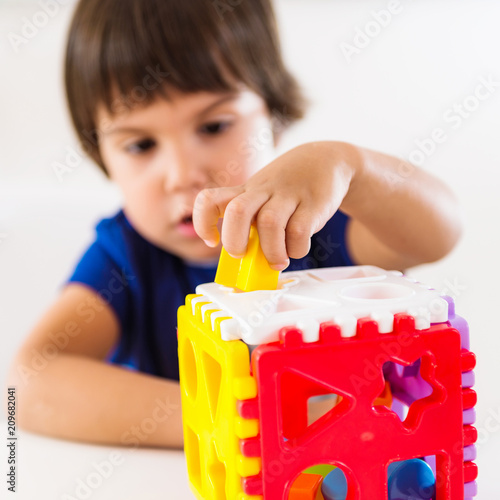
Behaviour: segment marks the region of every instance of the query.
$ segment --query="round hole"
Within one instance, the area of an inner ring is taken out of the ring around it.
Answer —
[[[186,340],[183,347],[182,362],[182,375],[183,383],[186,394],[194,400],[197,395],[197,365],[194,350],[190,340]]]
[[[416,293],[410,288],[402,285],[387,283],[367,283],[363,284],[355,285],[345,288],[341,292],[341,296],[349,299],[366,300],[390,300],[408,298]]]

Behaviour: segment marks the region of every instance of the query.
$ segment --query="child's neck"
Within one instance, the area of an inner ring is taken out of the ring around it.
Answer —
[[[189,265],[194,267],[205,268],[210,268],[215,267],[218,265],[219,257],[205,260],[192,260],[185,258],[182,259],[185,263]]]

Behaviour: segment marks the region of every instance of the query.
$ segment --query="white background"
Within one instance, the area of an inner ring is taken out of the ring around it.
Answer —
[[[357,32],[374,19],[373,12],[388,8],[388,1],[308,0],[279,0],[277,5],[285,54],[289,65],[303,85],[312,103],[307,118],[287,134],[280,151],[309,140],[328,139],[343,140],[408,159],[418,142],[430,137],[435,128],[443,128],[447,138],[425,160],[422,166],[447,181],[461,199],[465,223],[464,238],[450,256],[438,263],[413,269],[409,274],[456,298],[457,312],[470,321],[473,349],[478,355],[477,375],[480,485],[480,499],[499,498],[500,486],[493,462],[500,444],[500,395],[498,391],[500,340],[496,309],[498,303],[499,207],[499,178],[500,86],[454,129],[445,117],[454,104],[470,99],[482,77],[500,82],[499,32],[500,4],[494,1],[418,0],[401,2],[400,12],[348,62],[341,49],[341,43],[352,43]],[[65,36],[73,2],[66,2],[39,32],[15,51],[8,39],[8,33],[21,34],[24,16],[30,20],[42,10],[38,2],[5,0],[0,5],[0,328],[1,335],[0,378],[3,387],[8,362],[30,328],[58,292],[58,288],[92,237],[95,222],[119,207],[119,195],[90,162],[84,161],[60,180],[53,171],[54,162],[65,162],[69,149],[77,147],[65,107],[62,80],[62,60]],[[132,473],[113,476],[114,491],[136,484]],[[44,440],[27,436],[30,453]],[[153,490],[148,498],[175,498]],[[71,472],[62,465],[62,474]]]

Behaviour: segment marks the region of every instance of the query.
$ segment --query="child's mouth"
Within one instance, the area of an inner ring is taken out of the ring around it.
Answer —
[[[191,238],[195,237],[197,238],[198,236],[194,228],[193,222],[192,215],[188,215],[184,217],[183,217],[179,223],[178,225],[178,229],[180,233],[184,236]]]

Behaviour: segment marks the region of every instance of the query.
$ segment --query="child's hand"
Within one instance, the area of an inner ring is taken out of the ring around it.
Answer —
[[[196,231],[209,246],[216,246],[220,240],[217,225],[219,218],[223,217],[221,236],[223,247],[234,257],[241,257],[245,254],[251,222],[256,223],[262,249],[272,268],[282,270],[289,265],[289,257],[300,258],[309,252],[311,236],[322,228],[337,210],[347,193],[354,174],[354,167],[348,164],[332,142],[316,142],[302,145],[282,155],[251,177],[245,184],[232,187],[206,189],[200,192],[195,200],[193,220]]]

